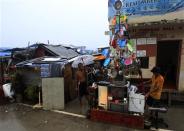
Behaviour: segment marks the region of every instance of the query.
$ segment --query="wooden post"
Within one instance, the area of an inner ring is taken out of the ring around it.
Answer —
[[[171,90],[169,88],[168,95],[168,106],[171,106]]]
[[[3,58],[1,58],[0,66],[1,68],[0,67],[1,73],[1,81],[3,85],[4,82],[4,75],[3,62]]]

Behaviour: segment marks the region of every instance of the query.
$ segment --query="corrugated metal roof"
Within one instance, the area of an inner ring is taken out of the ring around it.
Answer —
[[[68,49],[60,45],[43,45],[43,46],[56,55],[60,56],[60,57],[69,59],[75,57],[79,55],[78,53],[71,49]]]
[[[16,67],[22,67],[27,66],[34,67],[36,64],[38,67],[39,64],[50,63],[58,63],[63,62],[68,63],[67,59],[65,59],[58,57],[39,57],[41,58],[37,58],[29,60],[23,61],[19,63],[16,64]]]

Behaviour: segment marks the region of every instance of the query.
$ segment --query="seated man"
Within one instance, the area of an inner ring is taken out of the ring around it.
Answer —
[[[160,73],[160,68],[158,67],[154,67],[151,71],[153,74],[152,79],[150,81],[144,82],[144,84],[149,83],[151,84],[151,87],[148,93],[145,95],[146,101],[147,106],[153,107],[157,107],[159,106],[159,102],[161,97],[162,90],[164,82],[164,78],[163,77]]]

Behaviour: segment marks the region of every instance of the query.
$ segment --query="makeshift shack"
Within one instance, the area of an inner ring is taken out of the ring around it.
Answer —
[[[11,69],[10,71],[9,69],[11,58],[11,52],[6,49],[2,49],[1,51],[0,49],[0,85],[1,85],[6,82],[6,81],[11,79],[9,75],[7,74],[11,73]]]
[[[23,83],[21,84],[24,85],[25,89],[24,87],[23,91],[25,98],[26,96],[32,100],[32,99],[29,93],[30,92],[33,92],[33,90],[35,90],[37,94],[37,99],[38,97],[38,91],[39,91],[41,86],[42,86],[42,79],[45,78],[49,77],[51,78],[58,77],[62,77],[62,70],[64,66],[67,62],[67,60],[62,58],[50,57],[41,57],[43,58],[38,58],[26,61],[19,63],[16,65],[17,69],[17,74],[18,72],[21,76],[22,80]],[[45,92],[43,92],[44,91],[43,89],[42,94],[44,95]],[[42,90],[43,88],[43,87],[41,88]],[[36,94],[31,94],[34,95]],[[30,90],[32,89],[32,91]],[[32,97],[34,97],[33,95]],[[37,100],[36,102],[38,102]]]

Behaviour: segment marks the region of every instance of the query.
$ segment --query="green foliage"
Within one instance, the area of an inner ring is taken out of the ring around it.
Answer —
[[[38,87],[34,86],[30,86],[26,88],[24,92],[25,97],[29,100],[36,101],[34,100],[38,100]]]

